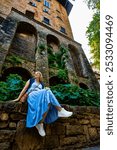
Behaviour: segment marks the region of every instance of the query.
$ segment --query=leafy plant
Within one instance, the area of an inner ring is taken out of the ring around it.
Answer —
[[[64,69],[65,67],[65,61],[68,57],[67,52],[67,48],[63,47],[65,46],[60,46],[59,51],[55,53],[52,48],[48,46],[47,50],[48,48],[48,57],[49,65],[52,69],[54,67],[55,69],[55,67],[60,69]]]
[[[98,93],[94,91],[92,91],[88,89],[89,90],[85,90],[83,89],[78,87],[78,86],[71,84],[58,84],[60,85],[52,86],[51,88],[53,92],[61,104],[67,104],[74,105],[85,106],[83,105],[88,106],[98,106],[99,108],[99,93]]]
[[[48,47],[48,57],[49,67],[52,68],[56,69],[57,71],[57,76],[61,81],[65,80],[63,81],[68,81],[68,74],[66,69],[65,68],[65,61],[68,57],[67,52],[68,49],[63,46],[60,46],[59,50],[58,52],[54,52],[52,48],[49,46]],[[51,75],[51,72],[50,73]]]
[[[0,81],[0,101],[5,101],[17,98],[25,83],[22,79],[21,76],[20,76],[16,74],[10,74],[7,78],[6,82]]]
[[[56,97],[62,105],[63,104],[75,105],[84,106],[82,105],[91,106],[99,106],[99,93],[95,92],[96,91],[86,90],[82,89],[75,85],[71,84],[58,84],[60,85],[52,86],[51,88]],[[1,81],[0,84],[0,101],[6,101],[11,100],[17,98],[25,83],[19,75],[15,74],[10,74],[7,78],[6,82]]]
[[[41,54],[43,54],[43,52],[44,52],[46,48],[46,44],[42,43],[41,43],[36,47],[35,51],[37,51]]]
[[[92,56],[91,58],[93,61],[93,62],[92,66],[96,67],[98,70],[100,67],[100,0],[85,0],[85,1],[87,4],[88,8],[93,10],[94,12],[92,21],[90,22],[86,32],[87,36],[89,42],[88,43],[90,47],[90,52]]]
[[[21,64],[22,62],[21,58],[17,56],[12,54],[13,55],[9,56],[6,58],[7,62],[9,62],[14,65],[17,64]]]
[[[57,73],[58,78],[64,80],[68,80],[68,77],[67,70],[59,69],[58,71],[58,75]]]

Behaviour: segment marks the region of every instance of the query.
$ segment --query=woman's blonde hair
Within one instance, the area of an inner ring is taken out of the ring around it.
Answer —
[[[39,78],[39,82],[42,82],[43,80],[43,76],[41,72],[39,71],[35,71],[36,74],[36,72],[40,74]]]

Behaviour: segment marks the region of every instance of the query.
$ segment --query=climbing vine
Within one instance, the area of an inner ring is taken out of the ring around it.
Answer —
[[[54,51],[49,45],[47,49],[48,53],[48,58],[49,66],[51,69],[55,69],[57,70],[57,74],[56,74],[59,79],[61,80],[68,81],[68,73],[66,69],[65,64],[68,58],[68,57],[67,53],[68,49],[61,45],[58,51],[59,52],[54,52]],[[53,75],[54,77],[54,74]]]

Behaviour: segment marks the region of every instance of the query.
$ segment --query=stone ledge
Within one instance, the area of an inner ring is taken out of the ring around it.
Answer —
[[[17,150],[30,150],[28,149],[43,150],[41,149],[47,150],[51,149],[52,150],[56,150],[79,149],[87,147],[99,145],[100,139],[100,123],[99,125],[100,119],[99,112],[100,112],[99,108],[95,107],[81,106],[71,106],[63,104],[62,106],[66,109],[69,110],[73,111],[73,115],[69,118],[60,118],[55,122],[51,124],[46,124],[45,129],[46,133],[46,137],[41,137],[38,133],[36,128],[35,127],[31,128],[26,128],[25,125],[25,120],[27,107],[27,103],[20,104],[22,103],[18,102],[1,102],[0,105],[0,144],[3,148],[3,150],[10,150],[8,149]]]
[[[27,103],[16,102],[12,102],[10,101],[8,102],[0,102],[0,110],[7,112],[14,112],[23,113],[25,114],[27,110]],[[89,106],[71,106],[66,104],[62,104],[63,107],[68,110],[72,111],[76,113],[81,114],[91,113],[99,115],[100,113],[100,109],[99,107]]]

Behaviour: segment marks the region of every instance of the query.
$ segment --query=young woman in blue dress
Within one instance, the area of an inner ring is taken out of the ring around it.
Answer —
[[[61,107],[61,106],[56,98],[52,92],[49,88],[44,88],[44,83],[43,85],[42,78],[43,80],[42,74],[40,71],[36,71],[34,74],[34,78],[29,79],[26,83],[24,87],[19,95],[17,99],[13,100],[16,101],[20,101],[21,97],[26,93],[28,94],[27,102],[28,104],[28,108],[26,120],[26,127],[30,128],[35,126],[36,127],[38,131],[41,136],[45,136],[46,134],[44,128],[44,123],[51,123],[58,119],[58,117],[70,117],[73,113],[68,111]]]

